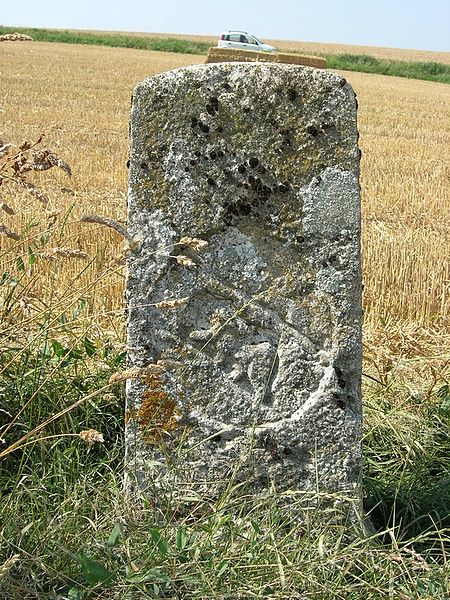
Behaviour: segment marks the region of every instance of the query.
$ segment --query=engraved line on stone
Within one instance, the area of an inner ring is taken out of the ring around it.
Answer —
[[[245,303],[232,314],[213,334],[210,339],[207,340],[204,345],[200,348],[200,352],[204,350],[215,337],[231,322],[245,310],[249,306],[264,295],[272,290],[272,288],[269,288],[258,294]]]

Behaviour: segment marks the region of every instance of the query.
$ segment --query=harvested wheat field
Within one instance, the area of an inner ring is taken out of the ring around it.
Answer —
[[[37,199],[11,188],[2,190],[2,200],[17,211],[13,216],[5,211],[0,220],[13,232],[25,232],[25,243],[2,236],[1,272],[14,269],[20,256],[25,264],[29,246],[42,240],[42,231],[47,228],[51,235],[44,239],[43,259],[53,252],[52,260],[34,260],[22,309],[28,316],[48,302],[76,304],[82,296],[96,322],[117,331],[122,328],[123,291],[122,240],[116,232],[96,224],[78,222],[82,215],[94,213],[124,222],[126,206],[129,103],[134,85],[145,77],[180,66],[204,62],[201,56],[88,46],[28,42],[1,44],[0,69],[2,73],[1,140],[15,144],[45,135],[46,144],[73,168],[71,180],[63,171],[32,179],[44,187],[50,202],[44,207]],[[449,154],[450,142],[450,99],[448,85],[349,72],[342,74],[351,82],[358,96],[362,186],[365,335],[368,361],[378,365],[403,357],[407,360],[426,355],[440,362],[448,359],[450,267],[448,257],[450,242]],[[70,249],[84,254],[57,253],[54,247]],[[317,45],[306,48],[316,53]]]

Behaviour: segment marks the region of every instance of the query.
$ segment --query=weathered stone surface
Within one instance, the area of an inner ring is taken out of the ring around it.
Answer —
[[[129,366],[142,367],[159,362],[153,372],[127,383],[127,468],[143,487],[157,481],[176,482],[176,489],[189,488],[212,493],[232,477],[237,481],[248,481],[254,490],[263,489],[272,481],[278,489],[351,490],[357,482],[361,420],[360,381],[361,358],[359,153],[357,143],[355,95],[346,80],[334,74],[304,66],[224,63],[183,68],[145,80],[135,90],[132,109],[129,208],[129,230],[142,244],[129,260],[127,285]],[[210,245],[201,253],[177,243],[183,235],[206,239]],[[186,302],[169,310],[153,306],[161,301],[186,298]],[[179,265],[176,255],[190,256],[197,267]]]

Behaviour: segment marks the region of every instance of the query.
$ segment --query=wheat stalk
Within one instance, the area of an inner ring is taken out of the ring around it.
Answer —
[[[185,305],[189,301],[189,297],[184,297],[184,298],[168,300],[161,301],[157,303],[152,304],[155,308],[166,309],[170,309]]]
[[[176,245],[184,245],[189,247],[196,251],[203,251],[208,245],[208,241],[193,237],[185,236],[180,238]]]
[[[7,227],[3,224],[0,224],[0,234],[1,234],[7,237],[16,241],[20,240],[20,235],[15,232],[12,231]]]
[[[8,214],[10,215],[14,215],[15,213],[14,209],[7,204],[3,202],[0,202],[0,208]]]
[[[77,258],[86,260],[90,258],[86,252],[79,250],[66,247],[55,247],[48,251],[40,254],[41,257],[50,260],[54,260],[58,257],[67,258]]]

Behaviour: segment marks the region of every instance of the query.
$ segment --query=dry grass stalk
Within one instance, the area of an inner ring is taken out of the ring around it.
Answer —
[[[8,574],[9,572],[19,560],[19,556],[20,555],[16,554],[7,559],[1,566],[0,564],[0,581],[5,578]]]
[[[9,238],[17,241],[20,240],[20,235],[10,230],[9,228],[2,224],[0,224],[0,234],[1,234]]]
[[[97,443],[104,443],[104,438],[103,434],[93,429],[83,430],[78,434],[81,439],[91,446]]]
[[[115,220],[105,217],[98,215],[93,214],[89,215],[86,215],[81,218],[81,222],[88,223],[94,223],[101,224],[114,230],[127,240],[129,244],[131,250],[135,249],[139,246],[139,242],[133,239],[133,238],[126,228]]]

